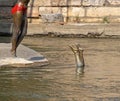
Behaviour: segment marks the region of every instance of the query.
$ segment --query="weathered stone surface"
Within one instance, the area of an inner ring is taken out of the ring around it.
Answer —
[[[67,7],[62,7],[61,10],[62,8],[62,12],[61,12],[64,17],[67,17],[68,9]]]
[[[12,6],[18,1],[16,0],[0,0],[0,7],[4,6],[8,6],[6,7],[11,6]]]
[[[13,19],[11,18],[5,19],[7,18],[2,18],[1,20],[0,18],[0,23],[13,23]]]
[[[29,6],[51,6],[51,0],[46,0],[48,1],[44,0],[30,0]]]
[[[120,8],[118,7],[91,7],[87,9],[87,16],[90,17],[98,17],[111,16],[120,16],[120,12],[119,14]]]
[[[39,13],[40,15],[43,14],[56,13],[62,13],[62,8],[60,7],[39,7]]]
[[[110,18],[112,17],[112,19],[108,19],[112,22],[115,21],[115,22],[118,21],[119,23],[119,20],[115,20],[116,19],[119,19],[120,14],[119,13],[120,9],[119,4],[120,6],[120,0],[46,0],[48,1],[42,0],[30,0],[30,2],[28,6],[28,10],[27,14],[28,18],[34,18],[33,20],[29,19],[29,22],[37,22],[35,23],[41,22],[41,17],[39,17],[43,14],[62,14],[64,18],[64,22],[68,20],[69,17],[69,21],[79,21],[77,22],[86,21],[84,22],[88,21],[95,22],[97,21],[96,19],[100,20],[103,19],[103,21],[105,16],[105,19],[109,17]],[[16,0],[0,0],[0,22],[11,22],[12,20],[11,11],[11,7],[18,1]],[[115,19],[113,17],[117,17]],[[40,18],[39,20],[37,19]],[[83,18],[84,17],[86,18]]]
[[[109,22],[114,23],[119,23],[120,21],[120,17],[112,17],[114,18],[109,18]]]
[[[110,38],[114,37],[115,34],[116,38],[120,38],[120,23],[67,23],[63,25],[47,23],[48,24],[44,23],[39,23],[41,24],[28,24],[28,34],[26,35],[41,35],[45,36],[50,35],[57,37],[87,37],[88,33],[92,33],[95,34],[96,37],[112,37]],[[92,18],[88,18],[88,21],[90,21],[91,19]],[[86,20],[86,18],[85,18],[82,20]],[[102,19],[100,20],[99,18],[99,21],[102,21]],[[96,20],[93,18],[96,22],[97,18]],[[99,36],[96,36],[97,35]]]
[[[29,19],[28,17],[28,23],[33,23],[38,24],[42,21],[41,20],[40,18],[34,18],[34,19],[30,17]]]
[[[56,22],[64,22],[64,19],[62,14],[42,14],[41,17],[44,23],[45,22],[53,22],[51,23]]]
[[[71,0],[69,5],[72,6],[81,6],[81,0]]]
[[[68,11],[68,16],[71,17],[71,16],[74,17],[84,17],[85,15],[85,9],[82,7],[70,7]]]
[[[40,34],[45,34],[46,36],[47,32],[46,25],[45,23],[40,24],[42,23],[37,24],[31,23],[33,24],[29,23],[28,24],[28,28],[27,35],[33,35],[37,34],[35,35]]]
[[[68,7],[70,8],[66,7],[40,7],[39,9],[39,13],[40,15],[45,14],[56,14],[57,13],[58,14],[59,13],[63,15],[64,17],[64,18],[68,16],[72,17],[71,16],[78,18],[76,17],[84,17],[85,15],[85,9],[82,7]]]
[[[111,5],[120,5],[120,0],[107,0],[107,2]]]
[[[67,11],[68,13],[67,8],[68,7],[40,7],[39,10],[39,15],[46,14],[62,14],[62,15],[64,18],[64,23],[65,21],[65,17],[67,17]]]
[[[81,4],[81,0],[51,0],[51,6],[80,6]]]
[[[96,18],[92,17],[94,18],[89,17],[91,18],[87,17],[86,18],[82,17],[84,18],[80,18],[80,22],[85,23],[92,23],[90,22],[95,23],[103,23],[103,18],[98,18],[100,17]]]
[[[99,26],[99,24],[92,24],[94,25],[90,24],[80,23],[81,24],[71,23],[72,24],[67,24],[60,26],[62,25],[50,24],[45,24],[33,25],[32,27],[36,28],[36,26],[39,26],[38,32],[41,32],[39,31],[44,29],[45,32],[46,30],[46,34],[47,32],[49,36],[49,32],[52,36],[56,36],[60,37],[64,36],[62,37],[67,36],[65,37],[75,36],[73,35],[80,37],[87,37],[87,34],[90,33],[94,33],[95,37],[99,36],[100,35],[101,37],[101,33],[103,33],[105,29],[105,27],[103,26]]]
[[[0,20],[4,18],[11,18],[12,17],[11,12],[11,7],[0,7]]]
[[[67,0],[51,0],[51,6],[66,6],[67,4]]]
[[[105,0],[83,0],[82,3],[83,6],[103,6],[103,5],[105,2]]]
[[[0,44],[0,67],[6,67],[6,66],[10,67],[8,66],[12,67],[10,66],[15,67],[30,67],[41,66],[46,65],[48,64],[48,60],[42,55],[33,50],[22,45],[19,46],[17,51],[18,57],[16,58],[11,56],[10,52],[11,44],[1,43]]]
[[[91,18],[87,17],[86,18],[82,17],[69,17],[68,21],[69,19],[69,22],[74,23],[92,23],[90,22],[94,23],[98,23],[96,22],[103,23],[103,18],[93,18],[95,17]]]
[[[55,24],[41,23],[39,24],[29,24],[28,29],[28,35],[37,35],[35,34],[40,35],[49,35],[49,33],[52,34],[53,38],[54,36],[57,37],[90,37],[88,36],[92,37],[112,37],[110,38],[114,37],[115,34],[116,38],[118,38],[119,37],[120,39],[120,23],[106,23],[108,24],[102,23],[70,23],[62,25],[62,26],[58,24],[57,25]],[[90,33],[93,35],[93,36],[90,35]]]
[[[0,35],[4,35],[11,34],[12,33],[12,29],[13,25],[12,23],[0,23]]]
[[[39,17],[39,8],[37,7],[28,7],[27,12],[27,17]]]

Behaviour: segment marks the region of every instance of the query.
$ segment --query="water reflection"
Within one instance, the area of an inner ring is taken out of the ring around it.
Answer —
[[[44,67],[24,68],[1,68],[0,71],[0,101],[120,101],[120,72],[119,74],[120,68],[119,69],[120,63],[119,61],[120,53],[119,39],[91,39],[69,38],[47,38],[49,37],[33,38],[28,37],[24,39],[23,44],[27,45],[29,47],[34,49],[39,52],[46,57],[50,61],[50,65]],[[85,51],[84,52],[85,63],[86,63],[85,71],[84,75],[76,75],[75,68],[76,67],[73,54],[69,48],[68,45],[73,44],[78,43],[82,46]]]

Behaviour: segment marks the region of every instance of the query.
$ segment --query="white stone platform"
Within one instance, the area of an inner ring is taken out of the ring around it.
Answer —
[[[11,44],[7,43],[0,43],[0,67],[30,67],[41,66],[48,65],[48,60],[42,55],[32,49],[29,48],[23,45],[20,45],[17,50],[17,57],[12,57],[11,53],[10,55]]]

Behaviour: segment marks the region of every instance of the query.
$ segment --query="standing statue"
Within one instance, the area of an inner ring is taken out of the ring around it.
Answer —
[[[11,54],[15,57],[17,57],[16,52],[16,50],[19,45],[23,39],[27,32],[27,6],[30,0],[18,0],[18,1],[14,7],[13,7],[11,11],[13,18],[13,33],[12,38],[11,42],[12,40],[12,45]]]
[[[83,50],[78,43],[77,45],[73,46],[69,46],[74,54],[77,67],[76,71],[79,75],[80,74],[84,73],[84,66],[85,66],[83,54]]]

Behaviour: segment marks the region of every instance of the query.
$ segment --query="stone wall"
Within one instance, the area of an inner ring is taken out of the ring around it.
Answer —
[[[17,1],[18,0],[0,0],[0,22],[11,22],[12,17],[11,14],[11,9],[15,4]]]
[[[102,22],[106,23],[113,22],[120,22],[120,0],[31,0],[29,4],[28,15],[29,22],[38,23],[42,22],[41,15],[44,14],[55,14],[59,13],[63,15],[64,19],[64,22],[77,22],[75,23],[84,22]]]
[[[56,14],[60,14],[63,16],[64,20],[63,22],[71,22],[75,23],[90,22],[99,22],[103,23],[116,22],[120,22],[120,0],[30,0],[30,2],[28,6],[28,11],[27,16],[28,14],[28,19],[29,23],[37,23],[44,22],[41,16],[47,14],[51,15]],[[0,23],[1,21],[5,21],[7,22],[12,18],[11,15],[10,11],[12,6],[18,1],[16,0],[0,0]],[[60,18],[59,16],[58,18]],[[61,21],[60,19],[59,21]]]

